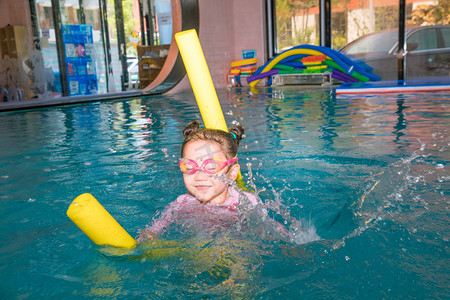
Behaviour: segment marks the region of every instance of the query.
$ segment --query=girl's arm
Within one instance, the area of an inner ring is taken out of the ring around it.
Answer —
[[[283,225],[277,221],[269,217],[267,209],[261,200],[253,194],[245,192],[244,193],[249,201],[251,203],[256,206],[258,205],[262,208],[265,208],[260,212],[262,213],[267,217],[268,221],[272,226],[272,227],[278,229],[276,230],[287,237],[291,235],[290,234],[287,228]]]
[[[169,226],[170,224],[174,222],[174,213],[179,210],[180,206],[180,202],[181,202],[186,198],[184,194],[168,205],[159,216],[155,216],[151,225],[146,227],[146,228],[139,231],[139,235],[137,239],[138,242],[142,242],[146,240],[152,240],[158,238],[159,235],[164,232],[165,228]]]
[[[139,230],[139,235],[136,240],[137,240],[138,244],[139,243],[143,242],[147,240],[153,240],[157,238],[157,235],[150,230],[151,229],[146,228],[146,229]]]

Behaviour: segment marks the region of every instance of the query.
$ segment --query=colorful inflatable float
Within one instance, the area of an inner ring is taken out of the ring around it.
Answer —
[[[291,48],[279,54],[262,66],[255,72],[246,79],[251,87],[255,87],[261,79],[268,78],[268,85],[271,85],[271,79],[273,75],[282,74],[302,74],[323,73],[327,72],[333,78],[343,82],[358,82],[379,81],[380,77],[372,73],[373,69],[362,61],[357,62],[353,61],[341,53],[327,47],[308,45],[300,45]]]

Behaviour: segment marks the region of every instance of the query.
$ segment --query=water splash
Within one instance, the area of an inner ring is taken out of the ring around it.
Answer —
[[[367,178],[363,182],[360,195],[356,197],[354,202],[350,204],[348,208],[351,212],[356,223],[357,227],[342,238],[334,242],[331,247],[335,249],[345,246],[346,240],[360,235],[368,229],[377,227],[380,222],[390,221],[403,226],[412,234],[416,234],[420,218],[431,211],[440,211],[430,207],[442,205],[440,199],[445,193],[445,176],[446,168],[443,162],[434,160],[434,154],[445,149],[444,142],[435,139],[430,146],[419,140],[420,148],[407,157],[391,164]],[[436,198],[429,196],[434,194]]]
[[[320,238],[316,231],[316,229],[311,220],[301,220],[293,216],[289,206],[283,204],[282,194],[286,191],[298,191],[298,188],[293,188],[285,180],[285,185],[281,190],[277,190],[270,182],[270,180],[261,175],[255,174],[263,179],[267,188],[263,185],[260,190],[254,182],[255,176],[252,171],[252,165],[249,161],[246,165],[248,169],[247,180],[248,189],[253,191],[262,204],[252,224],[251,225],[255,228],[263,227],[266,230],[260,231],[264,234],[263,238],[272,237],[272,240],[275,239],[295,245],[299,245],[319,240]],[[259,195],[266,191],[268,187],[271,191],[273,196],[266,199],[260,199]],[[249,203],[245,200],[245,196],[235,182],[227,182],[242,193],[241,203]]]

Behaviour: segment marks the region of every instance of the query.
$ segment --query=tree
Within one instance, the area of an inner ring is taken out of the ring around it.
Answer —
[[[116,26],[116,19],[114,5],[115,1],[122,1],[123,15],[123,21],[125,33],[125,37],[127,44],[127,53],[135,53],[135,50],[128,37],[132,36],[134,30],[139,21],[134,18],[133,13],[133,0],[108,0],[108,21],[111,41],[117,41]]]
[[[432,5],[426,4],[418,5],[411,14],[411,18],[407,22],[408,25],[414,25],[418,26],[427,25],[450,25],[450,0],[440,0],[436,5]]]
[[[314,42],[311,37],[315,29],[313,26],[308,26],[308,18],[310,13],[310,9],[318,6],[318,0],[305,0],[301,1],[297,0],[276,0],[276,18],[277,40],[277,44],[280,49],[301,44],[306,44]],[[300,21],[300,26],[296,26],[298,21]]]

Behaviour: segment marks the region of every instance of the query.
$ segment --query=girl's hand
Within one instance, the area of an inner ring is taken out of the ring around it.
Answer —
[[[147,229],[145,229],[140,231],[140,234],[137,239],[137,242],[141,243],[147,240],[152,240],[156,239],[156,234]]]

